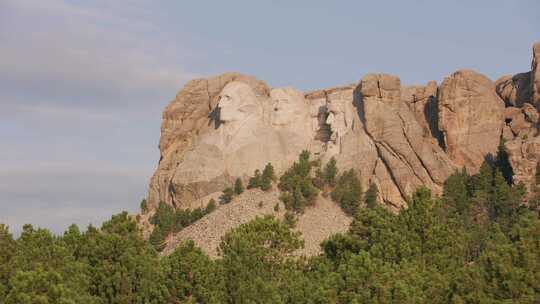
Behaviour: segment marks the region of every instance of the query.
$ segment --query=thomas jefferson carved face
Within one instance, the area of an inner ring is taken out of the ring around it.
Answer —
[[[226,123],[232,122],[242,121],[251,115],[256,114],[261,115],[261,105],[251,87],[243,82],[234,81],[229,83],[224,87],[219,96],[218,106],[220,110],[219,120]]]
[[[270,95],[272,102],[271,123],[275,126],[284,126],[289,125],[306,120],[309,114],[309,108],[304,99],[303,95],[299,92],[291,88],[279,88],[271,90]]]

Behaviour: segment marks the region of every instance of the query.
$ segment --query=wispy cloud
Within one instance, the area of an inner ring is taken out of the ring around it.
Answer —
[[[160,112],[187,79],[193,77],[184,67],[183,61],[191,56],[189,51],[170,40],[150,19],[152,3],[140,1],[76,1],[5,0],[0,2],[0,161],[0,222],[9,224],[16,233],[23,223],[31,223],[49,228],[60,234],[71,222],[85,226],[89,223],[97,224],[111,215],[124,209],[135,211],[139,200],[145,196],[149,178],[158,158],[157,142],[159,137]]]
[[[158,29],[142,17],[114,15],[115,9],[106,10],[70,4],[62,1],[8,1],[2,4],[2,15],[4,19],[0,28],[0,55],[0,80],[4,83],[3,90],[12,95],[30,91],[39,94],[54,97],[59,101],[74,102],[74,96],[82,99],[99,97],[109,103],[133,103],[141,100],[127,100],[120,97],[139,96],[143,99],[156,96],[156,92],[174,92],[192,75],[181,68],[176,57],[186,56],[187,50],[179,50],[177,45],[169,45]]]

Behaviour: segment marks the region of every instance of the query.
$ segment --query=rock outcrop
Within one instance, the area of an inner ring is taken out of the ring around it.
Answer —
[[[531,66],[531,90],[532,94],[531,103],[536,106],[537,109],[540,110],[540,42],[536,42],[533,47],[533,58]]]
[[[189,190],[180,191],[173,185],[173,180],[177,172],[178,165],[182,162],[185,152],[192,147],[194,142],[201,136],[215,128],[215,111],[220,93],[227,83],[234,81],[241,82],[250,86],[257,96],[268,96],[270,91],[265,83],[254,78],[237,73],[228,73],[207,79],[196,79],[188,82],[164,110],[161,128],[161,136],[159,144],[160,156],[158,167],[151,179],[149,187],[148,200],[150,206],[155,206],[160,200],[175,205],[177,201],[177,193],[184,196],[190,196],[192,200],[200,195]]]
[[[508,106],[505,110],[505,125],[503,131],[503,137],[505,141],[505,146],[509,156],[509,161],[512,167],[513,173],[513,183],[518,184],[522,183],[529,189],[535,182],[535,177],[537,168],[540,161],[540,115],[538,111],[540,107],[540,41],[533,46],[533,56],[530,72],[520,73],[513,76],[506,76],[498,80],[497,93],[506,101]],[[506,86],[502,86],[504,79],[513,79]]]
[[[439,127],[443,134],[446,151],[453,162],[459,167],[465,166],[471,173],[475,174],[488,155],[495,156],[504,124],[504,103],[497,94],[493,82],[483,75],[470,70],[460,70],[445,79],[439,88],[438,107]]]
[[[523,139],[518,137],[514,140],[507,142],[505,145],[509,156],[509,160],[513,171],[513,182],[516,184],[523,183],[528,189],[536,182],[535,179],[536,171],[538,168],[538,164],[540,161],[540,136],[529,139]]]
[[[402,99],[402,95],[399,78],[394,76],[371,74],[363,78],[359,86],[363,108],[361,114],[362,119],[365,123],[365,128],[370,137],[375,143],[380,161],[384,164],[402,196],[403,200],[414,192],[418,187],[425,186],[433,190],[435,194],[439,194],[443,183],[446,179],[455,169],[451,161],[427,131],[428,123],[423,119],[418,119],[407,102]],[[376,180],[381,178],[375,174]]]

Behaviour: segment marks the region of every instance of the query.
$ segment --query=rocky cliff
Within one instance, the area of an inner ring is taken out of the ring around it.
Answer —
[[[302,150],[307,150],[324,164],[334,157],[340,170],[355,168],[365,189],[372,183],[378,186],[379,201],[394,212],[405,206],[407,199],[419,186],[426,186],[439,196],[446,178],[457,170],[465,167],[469,173],[476,173],[484,162],[492,162],[501,144],[505,145],[515,184],[523,183],[527,187],[533,184],[540,157],[540,68],[540,42],[533,46],[531,71],[502,77],[494,82],[476,71],[459,70],[445,78],[440,84],[432,80],[425,85],[403,86],[397,76],[385,74],[366,74],[357,83],[307,92],[301,92],[293,88],[271,88],[263,82],[250,76],[234,73],[189,81],[164,110],[161,131],[159,165],[151,180],[147,201],[148,211],[141,214],[139,218],[147,237],[153,228],[149,221],[160,201],[178,208],[205,207],[211,198],[216,198],[239,177],[245,184],[255,171],[272,162],[278,176],[290,167]],[[266,191],[249,190],[176,234],[170,233],[165,236],[165,254],[170,253],[182,240],[191,239],[213,257],[217,256],[216,245],[225,232],[257,216],[269,214],[284,218],[284,206],[279,200],[279,190]],[[306,239],[306,248],[297,254],[314,255],[320,250],[319,242],[335,233],[346,231],[351,218],[335,205],[320,195],[312,207],[298,217],[297,229]]]
[[[273,164],[278,174],[287,169],[302,150],[307,149],[324,163],[334,156],[340,169],[354,168],[361,173],[361,180],[366,188],[372,182],[379,187],[379,200],[392,209],[397,210],[405,204],[406,199],[418,186],[426,186],[439,195],[445,179],[456,170],[465,166],[469,172],[475,173],[482,163],[495,155],[501,139],[505,141],[514,174],[514,183],[531,184],[540,156],[539,117],[540,99],[540,43],[533,45],[533,57],[531,71],[501,78],[494,82],[476,71],[460,70],[445,78],[439,85],[433,80],[422,86],[402,86],[399,77],[385,74],[366,74],[358,83],[304,93],[292,88],[271,88],[263,82],[252,77],[236,73],[229,73],[206,79],[200,79],[189,81],[164,110],[160,144],[160,161],[150,183],[148,201],[150,208],[154,207],[161,201],[179,208],[198,206],[219,193],[236,178],[247,180],[256,169],[261,169],[269,162]]]

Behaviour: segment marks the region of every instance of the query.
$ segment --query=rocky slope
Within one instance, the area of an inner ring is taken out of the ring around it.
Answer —
[[[324,163],[334,156],[340,169],[353,168],[360,172],[364,190],[373,182],[379,187],[379,200],[389,208],[396,211],[405,205],[406,199],[418,186],[426,186],[439,195],[445,179],[457,169],[464,167],[474,174],[483,162],[491,160],[496,153],[501,139],[505,140],[514,174],[514,183],[531,184],[540,156],[539,117],[540,101],[540,42],[533,45],[533,57],[531,71],[501,78],[494,82],[478,72],[467,70],[460,70],[445,78],[440,85],[431,80],[424,86],[402,86],[399,77],[385,74],[366,74],[358,83],[303,93],[292,88],[270,88],[263,82],[252,77],[235,73],[229,73],[206,79],[198,79],[188,82],[164,110],[160,144],[160,160],[149,186],[148,200],[150,211],[161,201],[179,208],[187,208],[204,204],[238,177],[246,181],[255,169],[262,169],[266,163],[271,162],[279,175],[288,168],[303,149],[308,150]],[[215,214],[211,214],[173,238],[168,248],[172,248],[176,241],[194,233],[211,233],[199,229],[224,221],[218,212],[226,212],[220,208]],[[236,206],[243,204],[233,204],[231,212],[250,213]],[[224,230],[234,227],[226,221],[219,225]]]
[[[175,235],[171,235],[162,254],[170,254],[181,241],[188,239],[194,240],[195,244],[206,252],[209,256],[214,258],[218,256],[218,247],[222,237],[230,230],[259,216],[270,215],[282,219],[285,213],[285,207],[279,199],[279,191],[264,192],[254,188],[245,192],[228,204],[220,206],[213,212],[207,215],[192,225],[185,228]],[[314,255],[320,253],[320,243],[333,234],[347,231],[352,220],[333,202],[320,196],[314,206],[307,209],[305,213],[299,216],[293,230],[300,231],[305,242],[304,246],[295,253],[301,255]]]

